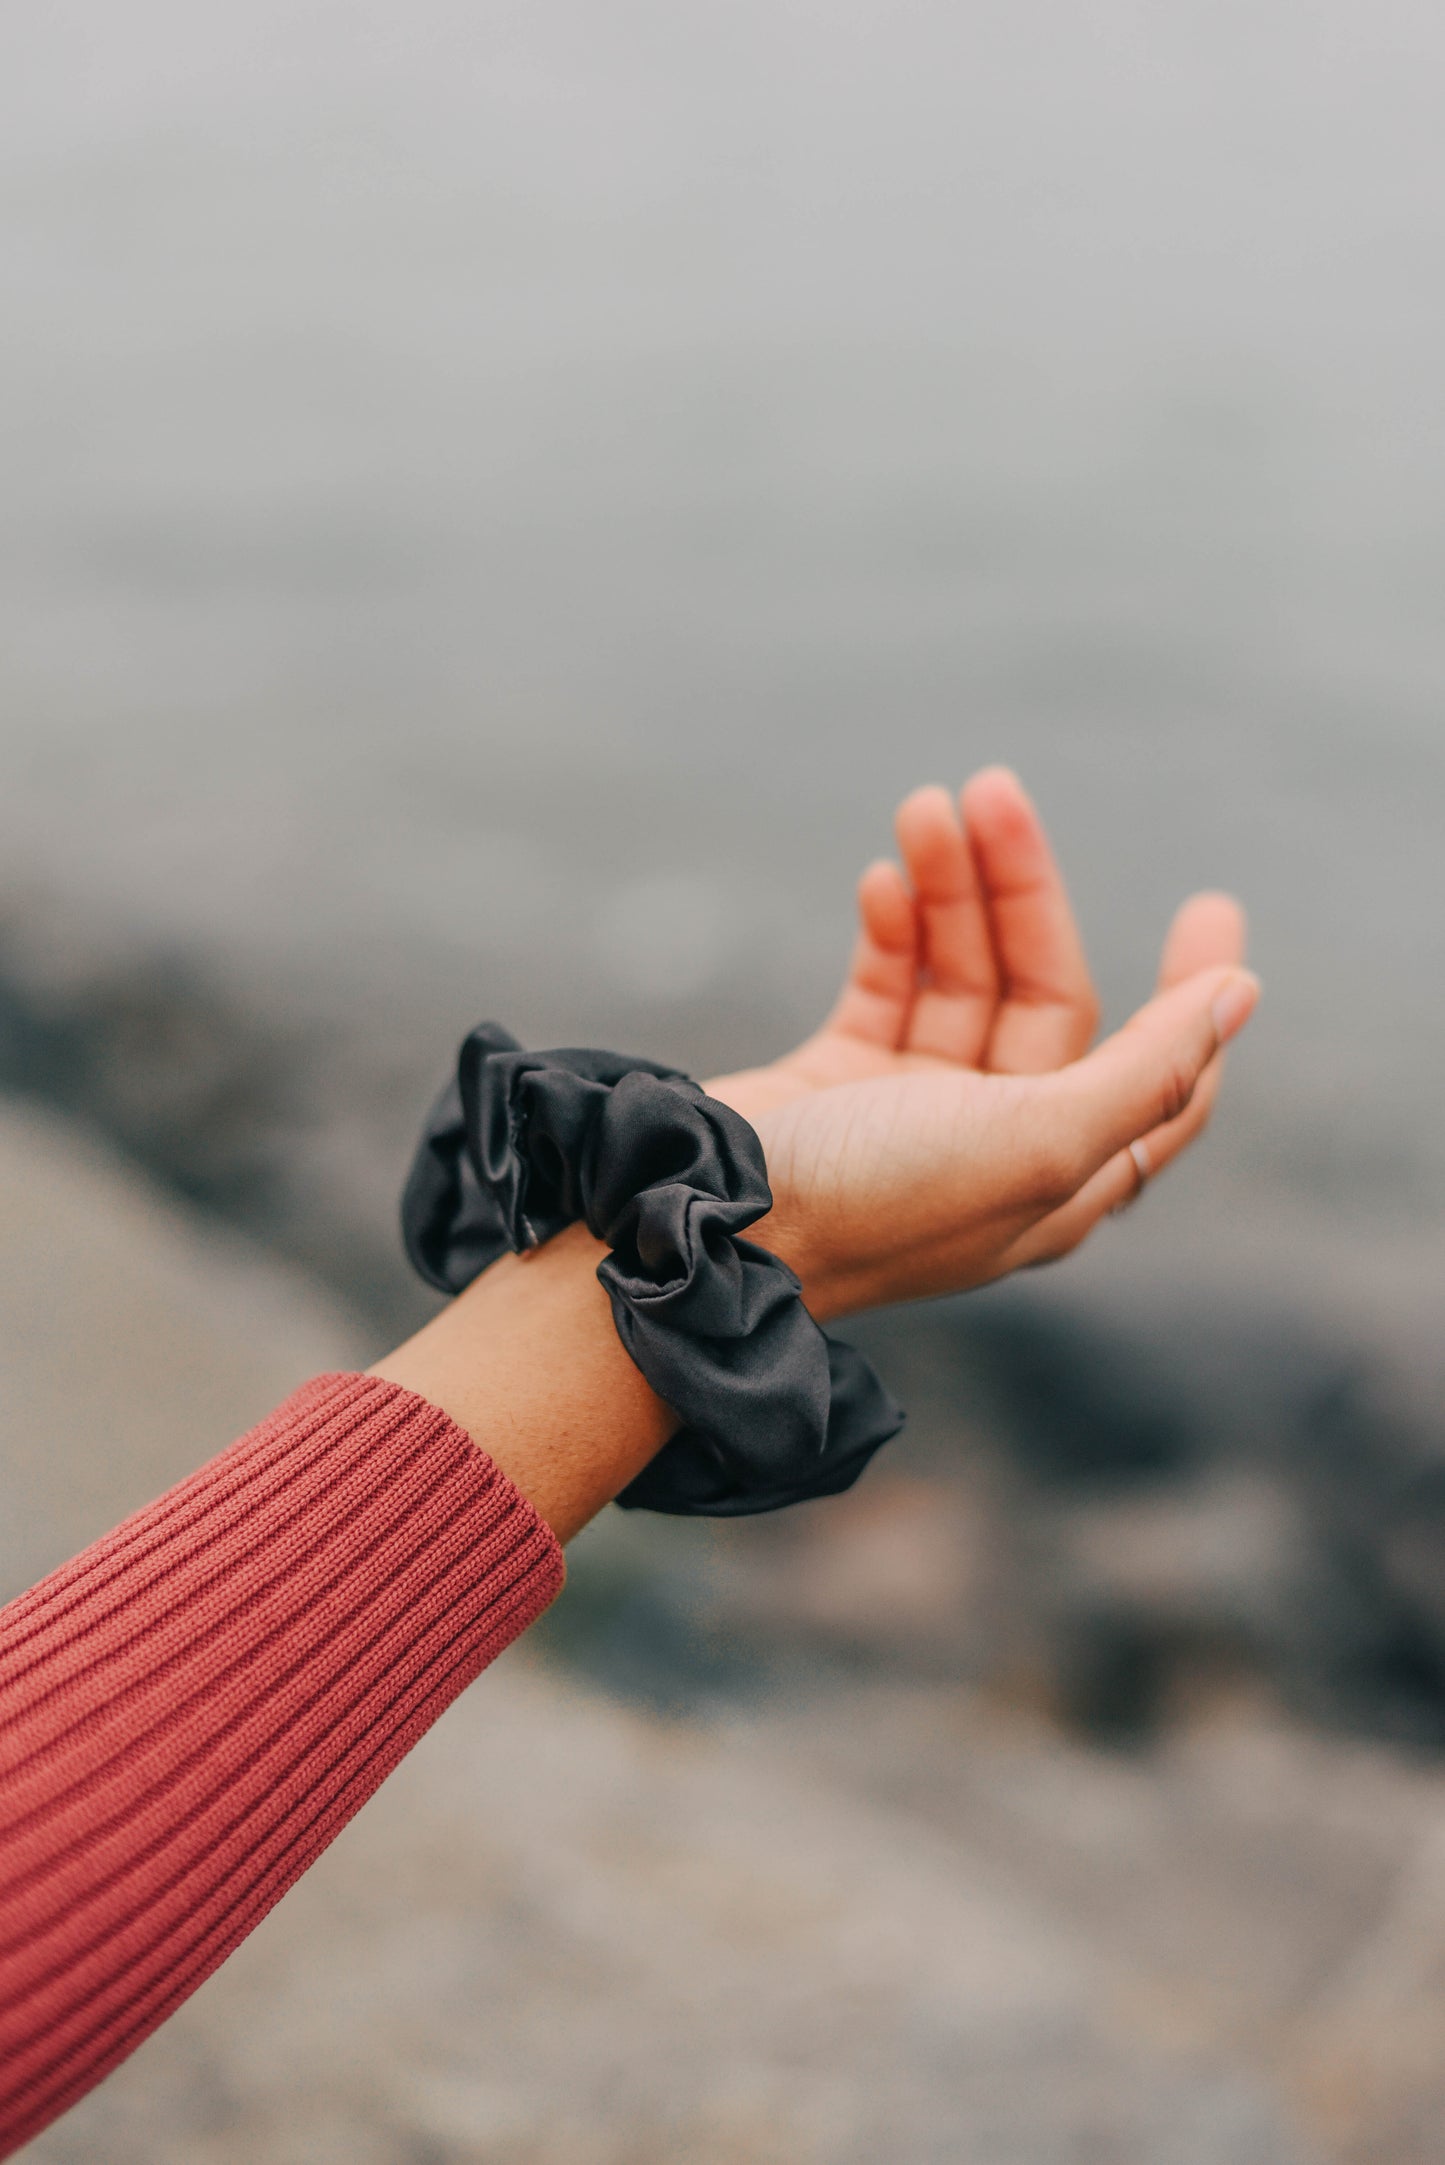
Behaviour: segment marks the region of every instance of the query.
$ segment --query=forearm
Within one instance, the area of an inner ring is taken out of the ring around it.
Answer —
[[[503,1257],[411,1339],[370,1371],[439,1406],[493,1459],[563,1543],[569,1539],[644,1467],[674,1432],[677,1419],[650,1389],[619,1341],[607,1295],[595,1276],[604,1248],[579,1224],[525,1255]]]

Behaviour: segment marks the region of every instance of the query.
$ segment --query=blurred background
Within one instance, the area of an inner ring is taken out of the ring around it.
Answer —
[[[1439,2159],[1445,2122],[1445,1332],[1444,926],[1437,903],[1445,775],[1445,169],[1439,12],[1413,0],[1092,0],[717,0],[510,4],[15,0],[0,40],[0,1168],[0,1566],[13,1590],[244,1426],[312,1367],[370,1357],[426,1312],[399,1259],[394,1202],[417,1123],[463,1027],[495,1014],[527,1041],[618,1043],[707,1073],[784,1049],[826,1008],[850,943],[851,887],[905,789],[1004,759],[1032,786],[1058,839],[1113,1021],[1145,994],[1168,914],[1193,885],[1231,885],[1248,901],[1267,999],[1198,1157],[1061,1272],[861,1328],[912,1422],[855,1494],[767,1524],[707,1528],[610,1515],[576,1546],[570,1591],[546,1628],[467,1697],[318,1869],[181,2018],[32,2154],[60,2161],[794,2165],[1262,2165]]]

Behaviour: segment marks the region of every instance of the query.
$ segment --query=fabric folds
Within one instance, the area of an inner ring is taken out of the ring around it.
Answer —
[[[748,1123],[677,1070],[593,1049],[527,1053],[504,1030],[489,1022],[473,1030],[462,1044],[455,1078],[432,1111],[406,1185],[402,1214],[407,1253],[422,1276],[438,1289],[456,1294],[502,1253],[534,1247],[579,1218],[612,1250],[598,1267],[622,1342],[654,1390],[678,1413],[685,1426],[618,1499],[623,1505],[686,1515],[743,1515],[846,1489],[904,1417],[862,1355],[824,1334],[804,1306],[798,1279],[779,1257],[740,1236],[772,1206],[761,1143]]]

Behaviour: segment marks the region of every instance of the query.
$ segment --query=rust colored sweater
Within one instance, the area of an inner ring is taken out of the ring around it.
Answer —
[[[358,1375],[328,1375],[305,1386],[251,1433],[0,1612],[0,2157],[29,2139],[130,2053],[221,1963],[338,1832],[454,1697],[550,1603],[564,1579],[560,1546],[525,1498],[442,1412],[394,1385]]]

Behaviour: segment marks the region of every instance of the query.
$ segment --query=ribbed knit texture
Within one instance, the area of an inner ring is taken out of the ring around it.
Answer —
[[[319,1377],[218,1457],[0,1612],[0,2156],[9,2155],[130,2053],[228,1955],[317,1856],[455,1696],[551,1602],[564,1579],[559,1544],[518,1491],[442,1412],[396,1386],[356,1375]]]

